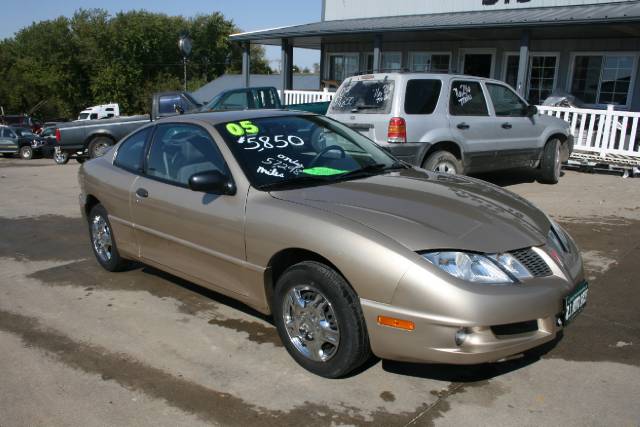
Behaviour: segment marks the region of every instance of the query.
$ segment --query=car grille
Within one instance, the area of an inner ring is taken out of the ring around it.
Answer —
[[[552,271],[545,261],[534,251],[530,248],[528,248],[509,252],[510,254],[516,258],[519,262],[525,266],[534,277],[544,277],[552,275]]]

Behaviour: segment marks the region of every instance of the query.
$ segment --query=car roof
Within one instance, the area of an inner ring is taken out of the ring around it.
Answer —
[[[176,116],[172,116],[158,120],[158,123],[167,122],[202,122],[213,125],[235,121],[247,120],[271,117],[282,117],[306,115],[307,116],[313,116],[316,114],[301,111],[278,109],[255,109],[251,110],[240,110],[224,111],[206,112],[190,113]]]
[[[462,74],[419,72],[407,72],[393,71],[395,72],[372,73],[352,76],[351,79],[365,80],[369,79],[374,80],[380,80],[386,77],[399,77],[404,79],[417,78],[425,79],[426,78],[447,80],[448,79],[468,79],[479,80],[488,82],[505,83],[500,81],[488,78]]]

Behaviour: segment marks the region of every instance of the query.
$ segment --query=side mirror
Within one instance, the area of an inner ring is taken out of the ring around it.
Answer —
[[[537,106],[533,105],[528,105],[526,112],[526,116],[528,117],[532,117],[539,113],[538,112]]]
[[[229,177],[219,171],[216,170],[212,171],[208,171],[196,173],[190,177],[188,182],[189,188],[193,191],[211,193],[221,195],[234,195],[236,192],[236,187]]]

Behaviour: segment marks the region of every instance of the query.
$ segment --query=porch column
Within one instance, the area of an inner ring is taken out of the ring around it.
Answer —
[[[281,46],[281,68],[282,86],[283,90],[291,90],[293,87],[293,46],[288,39],[282,39]]]
[[[383,37],[382,39],[382,34],[377,34],[374,36],[374,40],[373,63],[373,72],[376,73],[380,72],[381,66],[381,61],[382,43]]]
[[[530,38],[529,31],[523,30],[521,37],[519,55],[519,60],[517,80],[517,85],[516,89],[517,93],[523,97],[525,97],[526,80],[527,78],[529,59],[529,46]]]
[[[250,42],[245,42],[242,47],[242,80],[244,84],[244,87],[250,87]]]

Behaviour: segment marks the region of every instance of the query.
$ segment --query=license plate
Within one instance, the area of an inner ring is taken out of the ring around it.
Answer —
[[[587,301],[588,289],[588,283],[585,281],[580,284],[573,293],[564,298],[564,324],[566,325],[571,321],[582,311],[585,306]]]

